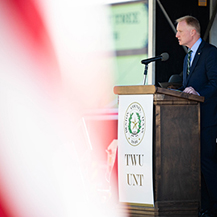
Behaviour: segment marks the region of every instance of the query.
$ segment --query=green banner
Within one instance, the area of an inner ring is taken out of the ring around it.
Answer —
[[[120,50],[141,49],[147,47],[148,41],[148,4],[143,1],[141,2],[129,3],[116,5],[112,5],[111,8],[111,22],[112,24],[114,41],[116,50]]]

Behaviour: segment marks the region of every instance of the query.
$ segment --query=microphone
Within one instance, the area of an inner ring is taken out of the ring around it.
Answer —
[[[161,55],[147,59],[142,60],[141,63],[144,64],[149,64],[149,63],[154,61],[162,59],[161,60],[161,61],[165,61],[169,59],[169,54],[167,53],[162,53]]]

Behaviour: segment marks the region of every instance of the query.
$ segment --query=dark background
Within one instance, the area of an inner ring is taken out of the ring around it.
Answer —
[[[156,61],[156,67],[155,84],[158,85],[158,82],[167,82],[172,74],[180,74],[182,71],[183,62],[185,54],[186,54],[182,46],[180,46],[174,32],[168,22],[159,5],[156,1],[156,56],[157,56],[166,51],[170,56],[168,60],[164,62],[160,61]],[[197,18],[201,25],[201,37],[203,38],[204,35],[209,22],[209,1],[207,1],[207,6],[198,6],[198,0],[184,0],[180,1],[172,0],[160,0],[160,1],[175,27],[176,27],[175,20],[183,16],[187,15],[191,15]]]

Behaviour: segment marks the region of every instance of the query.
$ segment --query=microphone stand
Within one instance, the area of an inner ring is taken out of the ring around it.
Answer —
[[[145,64],[144,77],[144,86],[146,84],[147,74],[148,68],[148,64],[149,63]]]

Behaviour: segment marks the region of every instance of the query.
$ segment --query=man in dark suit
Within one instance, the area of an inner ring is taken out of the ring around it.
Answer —
[[[206,97],[204,103],[201,103],[201,173],[201,206],[202,210],[199,215],[202,216],[217,216],[217,142],[217,71],[217,48],[214,46],[203,41],[200,36],[200,25],[197,19],[191,16],[185,16],[177,19],[177,31],[176,36],[180,45],[187,46],[190,54],[185,56],[183,67],[183,85],[181,89],[186,93],[198,95]]]

